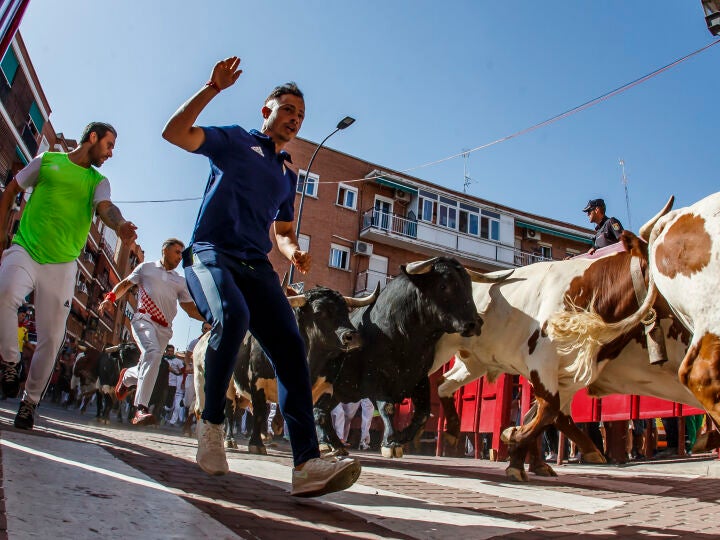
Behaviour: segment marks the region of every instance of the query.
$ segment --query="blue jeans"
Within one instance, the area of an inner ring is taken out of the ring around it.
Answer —
[[[274,367],[277,379],[279,407],[287,423],[295,466],[320,456],[313,415],[311,391],[305,348],[292,310],[282,290],[277,275],[267,259],[243,261],[211,249],[192,254],[189,247],[184,253],[184,267],[188,288],[201,314],[213,325],[205,360],[205,405],[202,418],[216,425],[224,421],[225,396],[233,371],[240,344],[248,330],[257,339]]]

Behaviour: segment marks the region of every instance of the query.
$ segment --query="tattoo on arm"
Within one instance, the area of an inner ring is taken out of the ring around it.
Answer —
[[[98,213],[103,222],[109,227],[114,230],[115,230],[125,221],[118,207],[111,203],[108,204],[99,209]]]

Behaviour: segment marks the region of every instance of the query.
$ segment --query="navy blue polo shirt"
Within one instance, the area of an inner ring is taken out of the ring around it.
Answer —
[[[210,161],[211,170],[193,233],[191,243],[195,252],[213,248],[232,256],[247,260],[265,258],[272,247],[269,235],[270,226],[275,221],[293,222],[297,175],[286,166],[285,161],[290,161],[290,156],[285,152],[276,153],[274,142],[267,136],[255,130],[248,132],[238,125],[219,127],[203,127],[206,141],[194,152],[207,156]]]

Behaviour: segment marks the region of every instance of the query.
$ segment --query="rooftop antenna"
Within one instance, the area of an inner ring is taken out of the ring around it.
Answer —
[[[621,166],[622,176],[622,183],[624,187],[626,205],[626,209],[628,220],[628,229],[632,231],[632,223],[630,211],[630,203],[628,187],[628,180],[625,171],[625,165],[624,161],[621,157],[619,160],[619,165]]]
[[[469,149],[463,149],[462,156],[464,160],[464,184],[463,189],[464,193],[467,193],[470,186],[470,184],[474,182],[472,178],[470,177],[469,172],[469,160],[470,154]]]

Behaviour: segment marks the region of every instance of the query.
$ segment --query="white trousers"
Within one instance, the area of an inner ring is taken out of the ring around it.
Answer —
[[[370,426],[374,411],[374,405],[370,399],[365,398],[360,401],[352,403],[341,403],[331,411],[331,415],[335,429],[337,434],[343,441],[347,441],[352,421],[357,412],[358,408],[362,407],[361,428],[361,433],[360,442],[370,444]]]
[[[185,418],[184,415],[184,408],[179,404],[184,401],[185,391],[179,387],[176,390],[174,397],[172,413],[169,420],[169,423],[174,424],[178,422],[183,422]]]
[[[162,357],[172,335],[172,327],[164,327],[151,320],[147,314],[136,313],[131,322],[132,333],[141,354],[137,365],[126,370],[123,379],[123,383],[126,387],[137,385],[134,402],[135,406],[148,406],[156,381]]]
[[[191,413],[194,409],[194,405],[196,396],[195,394],[194,379],[194,374],[187,374],[185,381],[185,395],[183,400],[185,405]]]
[[[74,291],[77,266],[75,261],[53,264],[40,264],[33,260],[24,248],[18,245],[13,245],[4,252],[0,261],[0,355],[5,362],[16,363],[19,357],[17,333],[17,310],[23,303],[27,295],[34,291],[35,320],[37,335],[37,344],[25,385],[24,399],[32,403],[38,403],[52,373],[53,367],[64,338],[67,318],[69,314]]]

